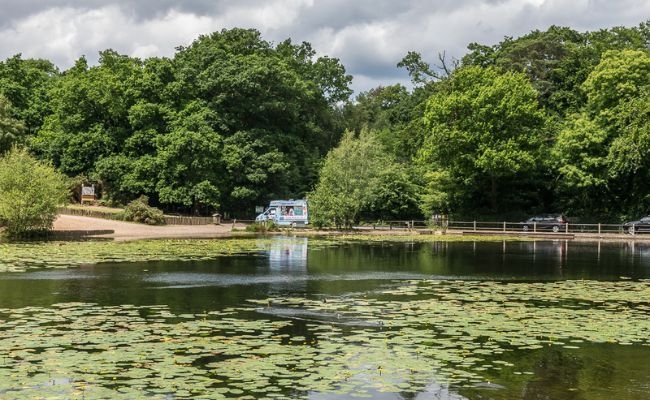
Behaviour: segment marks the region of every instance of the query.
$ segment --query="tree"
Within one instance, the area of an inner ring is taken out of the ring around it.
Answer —
[[[57,208],[65,203],[67,199],[67,190],[64,177],[51,166],[38,161],[25,150],[14,147],[10,152],[0,159],[0,220],[4,223],[6,232],[9,236],[16,237],[26,235],[32,232],[37,232],[50,229],[56,216]]]
[[[0,156],[7,151],[14,145],[20,143],[21,138],[24,131],[24,125],[19,121],[15,119],[11,116],[11,105],[7,99],[2,95],[0,93]]]
[[[0,95],[4,95],[13,106],[11,116],[24,124],[25,128],[24,135],[34,136],[42,125],[44,120],[51,112],[51,99],[49,95],[49,90],[59,75],[58,70],[51,61],[39,59],[23,59],[19,53],[0,63]]]
[[[373,132],[363,129],[357,138],[351,130],[346,132],[340,144],[327,155],[321,170],[319,182],[309,196],[312,220],[317,224],[328,225],[333,223],[338,226],[350,227],[363,212],[384,211],[398,203],[396,207],[407,207],[411,203],[404,198],[414,195],[411,189],[403,190],[409,186],[405,175],[400,172],[399,166],[385,150]]]
[[[99,66],[89,67],[83,57],[57,81],[51,90],[53,113],[46,118],[42,128],[30,144],[37,154],[52,161],[63,172],[70,175],[91,175],[98,160],[121,152],[124,145],[133,131],[129,119],[129,111],[141,95],[138,89],[138,77],[144,73],[141,60],[118,54],[113,49],[100,52]]]
[[[287,40],[275,46],[262,39],[258,31],[250,29],[232,29],[201,36],[187,48],[181,48],[174,58],[176,81],[183,90],[179,92],[181,107],[195,101],[201,101],[214,115],[209,127],[223,139],[223,151],[212,155],[221,158],[221,205],[235,213],[253,209],[254,205],[267,203],[269,198],[301,197],[315,184],[321,159],[339,139],[341,133],[335,122],[335,103],[346,100],[350,93],[348,86],[351,79],[337,59],[323,57],[315,58],[315,53],[307,42],[296,46]]]
[[[495,68],[465,67],[456,70],[438,91],[428,101],[424,119],[430,131],[420,152],[419,162],[431,176],[445,177],[444,181],[452,180],[453,184],[447,188],[451,197],[462,200],[461,204],[456,204],[457,209],[475,209],[487,206],[493,212],[509,208],[515,200],[512,193],[519,178],[533,173],[538,163],[538,155],[545,119],[537,104],[537,94],[523,74],[501,71]]]
[[[567,212],[585,215],[587,213],[594,215],[604,211],[604,206],[609,196],[607,165],[606,163],[607,151],[608,133],[582,113],[568,117],[557,137],[551,151],[551,155],[557,175],[557,182],[556,189],[559,202]]]
[[[552,154],[558,175],[558,196],[560,201],[572,211],[588,216],[597,214],[614,217],[624,214],[645,213],[650,205],[649,186],[650,174],[650,100],[650,55],[647,51],[635,50],[605,51],[600,62],[592,71],[582,85],[587,101],[583,111],[568,118],[556,140]]]
[[[592,117],[608,125],[613,125],[619,117],[619,106],[637,97],[642,90],[650,86],[650,53],[646,50],[624,50],[620,51],[608,51],[603,54],[601,61],[584,82],[583,89],[587,96],[587,109]]]
[[[538,93],[541,107],[562,117],[569,114],[579,112],[586,102],[584,94],[580,89],[582,84],[600,61],[603,54],[609,50],[646,50],[650,42],[647,22],[636,28],[618,27],[591,32],[581,33],[567,27],[552,26],[544,32],[536,30],[518,38],[507,37],[495,46],[487,46],[473,43],[468,46],[469,51],[462,59],[463,66],[496,66],[509,71],[525,73]]]

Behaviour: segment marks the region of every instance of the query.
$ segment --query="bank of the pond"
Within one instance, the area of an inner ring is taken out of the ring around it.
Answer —
[[[172,225],[156,226],[99,218],[68,215],[59,215],[54,222],[53,229],[55,236],[64,238],[77,236],[81,237],[90,236],[97,238],[112,239],[118,241],[124,241],[148,239],[175,238],[205,238],[228,237],[233,228],[232,224],[226,225]],[[236,228],[244,228],[241,224]]]
[[[122,241],[153,239],[202,239],[252,236],[260,233],[247,232],[243,223],[215,225],[177,225],[155,226],[92,217],[65,215],[59,215],[54,223],[53,230],[56,238],[69,239],[84,237]],[[381,229],[361,228],[349,231],[303,229],[285,230],[267,233],[273,235],[291,235],[313,237],[339,237],[345,240],[390,241],[414,241],[418,242],[439,241],[504,241],[553,240],[610,241],[650,241],[650,235],[576,233],[568,237],[551,233],[540,234],[509,232],[475,232],[455,230],[449,230],[444,233],[429,230]]]

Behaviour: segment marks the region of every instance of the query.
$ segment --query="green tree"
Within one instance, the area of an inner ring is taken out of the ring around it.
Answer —
[[[333,223],[338,226],[350,227],[363,213],[387,211],[386,207],[407,207],[411,204],[407,198],[414,195],[409,186],[407,177],[389,154],[385,150],[373,132],[363,129],[357,137],[350,131],[346,132],[340,144],[327,155],[322,168],[319,181],[314,190],[309,195],[311,210],[311,217],[315,224],[329,225]]]
[[[614,218],[623,214],[645,213],[650,205],[650,186],[647,182],[650,178],[650,101],[650,53],[642,50],[605,51],[600,63],[596,66],[582,85],[587,101],[583,112],[568,119],[554,144],[553,157],[558,173],[558,197],[570,210],[587,215],[599,214]]]
[[[233,29],[202,36],[186,48],[181,48],[174,58],[177,82],[183,90],[178,97],[184,105],[200,99],[214,114],[209,126],[223,138],[223,151],[214,155],[222,160],[221,205],[232,212],[251,210],[253,205],[266,203],[269,198],[301,197],[315,184],[321,159],[340,137],[335,116],[335,103],[348,99],[350,78],[337,59],[316,56],[308,42],[296,45],[287,40],[275,46],[262,39],[258,31],[250,29]]]
[[[11,116],[11,104],[4,96],[0,94],[0,155],[8,151],[14,145],[20,142],[24,129],[24,125],[19,121],[15,119]]]
[[[541,107],[556,115],[562,116],[579,112],[586,102],[581,86],[594,68],[599,64],[602,54],[609,50],[647,50],[650,40],[646,22],[634,28],[618,27],[591,32],[581,33],[567,27],[552,26],[544,32],[536,30],[517,38],[506,37],[503,41],[493,46],[487,46],[473,43],[468,46],[469,51],[462,59],[463,66],[497,66],[509,71],[525,73],[538,93]]]
[[[455,208],[476,209],[488,206],[493,213],[511,208],[515,200],[511,194],[520,190],[515,186],[522,176],[533,175],[539,160],[538,152],[545,122],[544,114],[538,109],[537,94],[523,74],[508,72],[504,73],[495,68],[465,67],[456,70],[438,91],[432,95],[427,104],[424,120],[431,131],[420,153],[420,163],[431,176],[445,177],[441,182],[452,180],[453,184],[446,188],[452,198],[463,201],[456,204]]]
[[[49,90],[59,75],[58,69],[50,61],[39,59],[23,59],[19,53],[0,63],[0,95],[4,95],[13,106],[11,116],[25,124],[25,135],[34,136],[41,127],[45,119],[51,112],[51,99],[49,95]]]
[[[606,159],[607,151],[608,133],[582,113],[568,117],[555,141],[551,153],[554,165],[554,170],[558,172],[556,189],[558,201],[567,212],[574,215],[581,214],[588,217],[587,213],[594,215],[604,212],[604,204],[609,197],[608,176]]]
[[[51,166],[38,161],[25,150],[14,148],[0,159],[0,219],[4,224],[6,232],[9,236],[16,237],[26,235],[32,232],[37,232],[50,229],[56,216],[57,207],[64,205],[67,199],[67,188],[64,177]]]
[[[646,50],[624,50],[620,51],[607,51],[603,53],[601,61],[584,82],[583,89],[587,96],[587,109],[591,117],[606,125],[614,125],[619,116],[620,106],[639,96],[640,92],[650,85],[650,53]]]
[[[91,175],[98,160],[120,152],[133,130],[130,124],[128,112],[141,95],[138,90],[137,81],[143,70],[141,61],[117,53],[111,50],[100,52],[99,66],[89,68],[86,61],[83,57],[59,79],[51,90],[53,113],[47,117],[38,135],[31,143],[36,153],[50,160],[65,173],[71,175]]]

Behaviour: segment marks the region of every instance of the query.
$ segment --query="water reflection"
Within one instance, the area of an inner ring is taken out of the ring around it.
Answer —
[[[272,240],[269,252],[269,266],[272,271],[296,271],[305,272],[307,267],[308,242],[307,238],[277,237]]]
[[[362,313],[366,297],[380,297],[385,288],[402,284],[407,280],[443,280],[541,282],[569,279],[599,280],[650,279],[650,242],[589,243],[562,240],[522,242],[349,243],[310,249],[307,238],[276,237],[271,243],[261,241],[259,253],[222,257],[203,261],[99,264],[64,270],[39,270],[18,274],[0,274],[0,308],[14,308],[80,301],[102,305],[163,305],[173,313],[201,313],[241,306],[251,299],[260,300],[261,310],[236,316],[263,320],[276,319],[292,323],[279,334],[304,338],[305,345],[312,343],[314,326],[329,325],[342,335],[358,332],[386,332],[388,328],[377,325],[387,312],[370,308],[371,319]],[[512,351],[498,356],[531,373],[530,377],[506,375],[509,369],[495,369],[484,374],[503,383],[506,387],[483,382],[470,389],[455,390],[432,381],[419,393],[393,393],[367,392],[375,399],[422,399],[437,398],[451,400],[487,398],[496,399],[576,399],[602,386],[639,390],[647,387],[649,353],[638,346],[580,344],[579,349],[551,347],[536,351]],[[320,299],[329,306],[336,300],[357,299],[350,307],[362,307],[350,317],[327,309],[310,310],[297,303],[291,307],[267,303],[269,297],[297,298],[301,301]],[[314,399],[346,399],[350,396],[310,392],[307,397]],[[424,335],[434,337],[437,330],[427,327]],[[534,307],[535,303],[523,302],[521,307]],[[644,398],[633,393],[624,398]],[[459,339],[448,344],[463,346]],[[442,304],[439,296],[432,304]],[[460,282],[454,290],[469,282]],[[609,396],[615,391],[608,389],[605,393]],[[367,345],[360,352],[368,352]]]

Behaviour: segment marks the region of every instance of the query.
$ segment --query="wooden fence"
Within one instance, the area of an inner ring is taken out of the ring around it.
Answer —
[[[164,218],[167,225],[204,225],[213,224],[213,217],[205,217],[183,216],[175,216],[165,215]]]
[[[74,208],[67,207],[63,207],[58,209],[58,214],[70,215],[75,216],[83,216],[88,217],[110,219],[114,219],[115,211],[106,211],[94,209]]]
[[[115,219],[116,211],[106,211],[94,209],[63,207],[58,210],[59,214],[90,217],[108,219]],[[205,225],[214,223],[213,217],[178,216],[168,215],[164,215],[165,223],[168,225]]]

